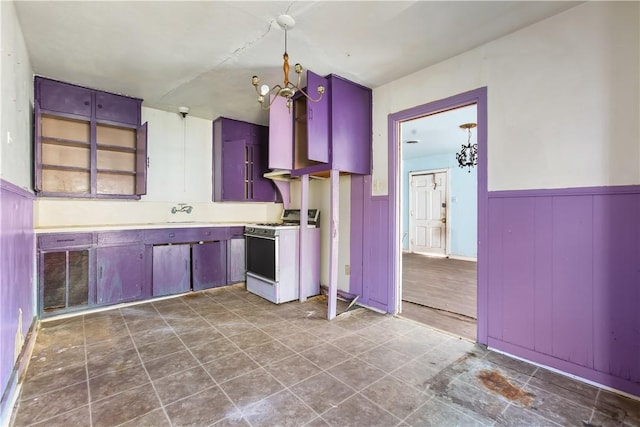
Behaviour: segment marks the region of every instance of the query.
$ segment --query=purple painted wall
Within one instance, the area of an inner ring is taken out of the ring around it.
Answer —
[[[640,396],[640,221],[640,186],[624,186],[551,190],[502,191],[489,193],[488,258],[488,344],[492,347]]]
[[[0,300],[2,304],[0,311],[0,384],[4,395],[14,366],[15,342],[18,323],[18,311],[22,309],[22,334],[26,335],[34,319],[34,293],[33,286],[35,255],[35,238],[33,226],[33,205],[34,195],[6,181],[0,179]]]
[[[352,176],[351,191],[351,224],[350,249],[351,259],[350,294],[360,295],[359,303],[392,313],[395,289],[392,284],[393,262],[389,249],[392,230],[389,220],[389,196],[371,196],[371,176]]]

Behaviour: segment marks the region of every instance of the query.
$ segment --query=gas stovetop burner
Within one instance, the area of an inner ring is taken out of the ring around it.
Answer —
[[[281,223],[259,223],[254,225],[259,226],[265,226],[274,227],[286,225],[287,224]]]

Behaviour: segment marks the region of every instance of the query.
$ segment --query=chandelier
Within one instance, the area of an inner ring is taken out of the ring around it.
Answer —
[[[287,51],[287,31],[295,26],[295,21],[290,15],[280,15],[275,22],[285,31],[283,62],[284,81],[282,86],[276,85],[271,88],[267,85],[258,86],[260,81],[257,75],[252,76],[252,83],[258,95],[258,101],[264,111],[270,108],[277,96],[285,97],[287,108],[290,110],[292,103],[292,98],[298,91],[312,102],[316,102],[320,101],[325,90],[324,86],[321,85],[317,87],[317,91],[318,95],[317,99],[312,98],[300,87],[301,83],[302,66],[298,63],[295,64],[294,70],[297,75],[297,85],[289,81],[289,57]]]
[[[466,129],[468,132],[468,140],[466,145],[462,144],[460,152],[456,153],[456,158],[458,162],[459,167],[463,168],[465,167],[469,167],[469,173],[471,172],[471,168],[477,165],[477,154],[478,148],[477,144],[471,144],[471,129],[477,127],[476,123],[468,123],[458,126],[462,129]]]

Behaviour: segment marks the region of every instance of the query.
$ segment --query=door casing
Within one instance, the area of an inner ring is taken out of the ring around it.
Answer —
[[[389,309],[396,315],[401,309],[401,236],[400,205],[401,185],[399,149],[401,122],[473,104],[477,105],[477,115],[478,171],[477,175],[478,213],[477,225],[478,235],[478,262],[477,275],[478,291],[477,298],[478,304],[477,341],[487,345],[488,337],[488,266],[487,247],[488,217],[487,130],[487,91],[487,86],[390,114],[388,118],[388,157],[389,207],[388,218],[391,225],[388,252],[392,261],[391,272]]]

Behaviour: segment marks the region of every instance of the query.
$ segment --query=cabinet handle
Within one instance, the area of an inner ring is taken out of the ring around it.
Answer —
[[[89,104],[90,106],[90,101],[84,101],[84,105],[88,106]]]
[[[103,267],[101,266],[99,267],[99,271],[98,278],[101,279],[102,279]]]
[[[314,109],[310,108],[308,110],[308,116],[309,120],[312,120],[313,118],[313,110]]]
[[[171,232],[170,234],[169,232],[169,237],[171,238],[175,237],[175,233]]]
[[[185,260],[185,270],[189,271],[188,270],[188,260]]]
[[[98,108],[102,108],[103,107],[102,104],[98,104],[97,106]]]
[[[76,240],[72,238],[71,238],[69,239],[57,239],[56,242],[72,242]]]

